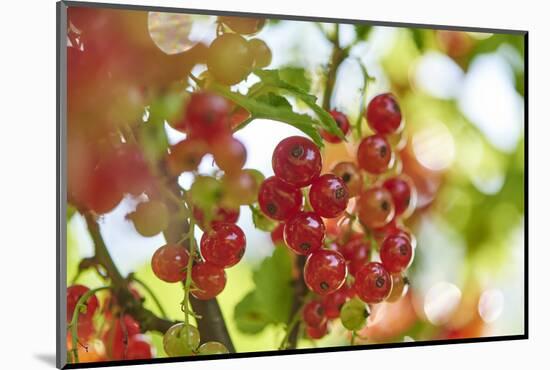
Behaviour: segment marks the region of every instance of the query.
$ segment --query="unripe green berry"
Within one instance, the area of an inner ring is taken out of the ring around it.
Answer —
[[[228,349],[221,343],[213,341],[204,343],[199,347],[198,352],[199,355],[223,354],[229,353]]]
[[[163,338],[163,346],[165,351],[168,356],[185,356],[194,354],[199,346],[200,340],[200,335],[198,329],[194,326],[182,323],[178,323],[168,329]]]
[[[342,306],[340,313],[341,322],[345,328],[351,331],[361,330],[366,324],[366,320],[369,315],[368,305],[357,299],[351,299]]]

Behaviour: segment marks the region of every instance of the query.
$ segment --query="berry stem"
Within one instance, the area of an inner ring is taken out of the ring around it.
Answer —
[[[72,356],[74,363],[79,363],[78,350],[77,346],[79,342],[78,339],[78,320],[81,309],[86,308],[86,303],[89,298],[97,292],[103,290],[112,288],[109,286],[103,286],[98,288],[94,289],[88,291],[79,298],[75,307],[71,321],[68,326],[71,331],[71,341],[72,339],[71,348]]]
[[[118,302],[125,307],[126,312],[132,315],[133,318],[139,322],[143,331],[152,330],[163,333],[175,323],[172,321],[157,317],[154,313],[144,307],[142,302],[136,300],[133,296],[128,287],[128,281],[123,278],[111,257],[99,230],[99,226],[94,216],[89,213],[84,213],[88,229],[94,244],[94,260],[105,269],[107,277],[111,280],[111,285]]]
[[[357,119],[355,124],[356,134],[359,140],[362,136],[362,121],[365,109],[366,101],[367,88],[369,83],[375,81],[375,78],[370,76],[366,68],[362,62],[359,58],[356,58],[362,72],[364,80],[363,86],[361,90],[360,104]]]
[[[184,299],[182,304],[184,308],[185,320],[185,324],[189,326],[189,314],[191,310],[189,302],[189,298],[192,280],[192,267],[194,259],[195,245],[194,229],[195,225],[195,221],[191,212],[189,219],[189,229],[188,233],[189,237],[189,256],[188,263],[186,269],[186,278],[184,286]],[[189,347],[192,347],[189,335],[186,329],[185,333]]]
[[[339,26],[337,23],[335,26],[335,31],[333,36],[328,38],[332,43],[333,45],[331,60],[329,64],[329,70],[327,75],[327,79],[325,85],[325,89],[323,97],[323,101],[322,105],[325,110],[329,111],[332,95],[336,80],[336,76],[338,68],[343,61],[348,55],[348,49],[342,49],[340,45],[339,38]]]
[[[291,334],[297,326],[299,322],[303,308],[303,304],[294,314],[289,323],[286,327],[286,332],[284,337],[283,338],[279,347],[279,350],[283,350],[288,348],[289,341]]]
[[[142,286],[145,291],[149,294],[155,303],[160,312],[162,316],[162,318],[167,319],[168,317],[165,310],[164,309],[158,298],[154,293],[153,291],[146,283],[132,275],[131,280],[137,283]]]

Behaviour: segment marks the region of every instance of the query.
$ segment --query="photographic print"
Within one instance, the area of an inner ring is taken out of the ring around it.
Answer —
[[[58,4],[59,56],[60,243],[59,248],[58,366],[73,367],[197,360],[526,338],[526,100],[526,32],[227,12],[64,2]]]

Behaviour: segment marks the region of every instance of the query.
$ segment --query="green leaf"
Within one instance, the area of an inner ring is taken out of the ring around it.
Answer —
[[[263,101],[264,98],[253,98],[231,91],[227,87],[214,83],[210,85],[211,90],[234,102],[249,111],[254,118],[260,118],[273,120],[283,122],[292,126],[298,129],[311,138],[319,147],[323,147],[323,141],[316,127],[316,123],[311,117],[306,114],[300,114],[293,112],[290,106],[282,105],[274,106]],[[279,98],[279,103],[283,102]]]
[[[281,79],[287,83],[300,89],[304,91],[310,91],[311,87],[311,79],[309,75],[305,69],[300,67],[295,67],[287,66],[279,69],[279,75]]]
[[[247,294],[235,307],[234,314],[234,320],[239,331],[249,334],[256,334],[262,331],[269,323],[269,321],[265,315],[258,308],[255,292],[253,291]]]
[[[252,213],[252,218],[255,228],[263,231],[270,232],[277,226],[276,222],[268,218],[260,211],[256,205],[250,205],[249,207]]]
[[[287,93],[304,102],[316,115],[319,120],[318,122],[321,127],[330,133],[339,137],[344,140],[346,140],[343,133],[330,114],[324,109],[316,103],[317,99],[315,96],[310,94],[298,87],[291,85],[281,78],[278,70],[259,70],[255,72],[265,85],[278,89],[283,93]]]
[[[257,304],[261,310],[272,323],[286,323],[290,315],[293,297],[292,280],[292,269],[289,251],[285,248],[276,248],[272,256],[265,259],[257,270],[253,274],[253,280],[256,286],[255,295]]]
[[[268,93],[257,97],[257,101],[263,102],[263,103],[280,108],[283,108],[292,110],[292,107],[288,100],[282,96],[270,92]]]

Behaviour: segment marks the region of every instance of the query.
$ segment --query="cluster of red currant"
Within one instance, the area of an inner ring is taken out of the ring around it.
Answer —
[[[79,311],[78,319],[75,323],[79,342],[88,344],[92,338],[100,338],[105,350],[97,354],[96,360],[122,360],[149,359],[153,357],[153,346],[142,333],[139,323],[130,315],[121,312],[114,296],[109,295],[103,304],[104,323],[97,329],[93,319],[100,306],[96,295],[92,293],[84,304],[86,308]],[[67,323],[71,324],[77,304],[81,297],[90,291],[86,286],[76,284],[67,288]],[[130,290],[135,299],[140,300],[141,296],[136,290],[131,288]],[[69,331],[67,339],[69,343],[72,338],[72,330]]]
[[[274,151],[272,160],[275,176],[266,179],[260,188],[258,199],[262,210],[267,216],[281,222],[270,236],[275,244],[283,242],[295,253],[307,256],[303,274],[306,285],[319,296],[305,303],[302,312],[308,337],[315,339],[323,337],[327,332],[327,320],[341,318],[343,325],[350,330],[358,330],[365,325],[370,305],[385,301],[394,302],[405,294],[409,282],[403,273],[412,263],[415,245],[414,236],[400,224],[401,220],[411,215],[415,206],[415,186],[406,176],[383,176],[393,167],[394,153],[386,136],[399,133],[402,126],[401,112],[393,94],[383,94],[375,97],[366,108],[366,118],[374,134],[363,138],[358,146],[356,162],[340,162],[333,167],[331,173],[321,175],[322,162],[320,152],[310,140],[299,137],[290,137],[278,144]],[[344,135],[348,134],[350,125],[346,115],[336,111],[330,111]],[[322,137],[330,143],[340,143],[342,139],[321,130]],[[302,187],[309,186],[308,203],[303,207]],[[373,251],[379,255],[380,262],[374,262]]]

